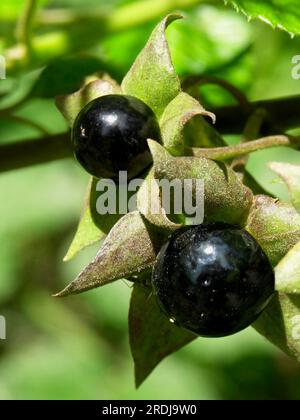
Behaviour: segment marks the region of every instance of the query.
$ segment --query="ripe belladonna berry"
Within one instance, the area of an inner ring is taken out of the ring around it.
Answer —
[[[147,142],[149,138],[160,141],[160,129],[154,113],[145,103],[135,97],[122,95],[106,95],[93,100],[82,109],[75,121],[72,133],[72,142],[75,156],[81,165],[93,176],[118,179],[119,171],[127,171],[129,179],[139,174],[151,163],[151,157]]]
[[[238,227],[219,222],[187,227],[174,233],[161,250],[157,258],[153,272],[152,285],[159,304],[170,319],[178,325],[202,336],[211,337],[220,337],[235,333],[247,327],[254,322],[266,306],[274,292],[274,273],[266,256],[256,240],[246,231]]]

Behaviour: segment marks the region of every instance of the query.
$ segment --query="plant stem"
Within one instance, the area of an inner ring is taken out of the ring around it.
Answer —
[[[261,129],[263,123],[266,117],[266,110],[258,108],[249,118],[244,129],[241,139],[241,143],[245,143],[256,139],[260,137]],[[237,157],[233,160],[231,164],[231,168],[240,173],[244,175],[245,168],[249,159],[249,154],[245,154]]]
[[[69,139],[70,137],[69,133],[65,133],[58,136],[51,136],[43,138],[39,140],[27,140],[13,144],[0,145],[0,172],[26,167],[32,165],[69,157],[71,157],[72,153]],[[286,98],[267,101],[262,101],[251,103],[251,107],[252,113],[258,108],[266,109],[270,119],[277,121],[277,125],[284,131],[294,128],[300,127],[300,119],[297,110],[300,109],[300,96],[296,96],[291,98]],[[239,106],[229,106],[212,110],[217,116],[217,122],[216,127],[222,133],[242,133],[248,118],[251,114],[241,110]],[[279,140],[280,145],[291,146],[290,141],[290,137],[282,136],[278,136],[279,138],[283,137],[284,139]],[[244,148],[237,153],[243,154],[247,153]],[[245,147],[246,143],[239,145]],[[274,133],[272,128],[269,132]],[[268,132],[267,127],[264,132]],[[236,157],[236,152],[232,155]],[[221,148],[218,152],[225,148]]]
[[[27,140],[0,146],[0,172],[18,169],[34,165],[48,162],[73,156],[68,133],[46,137],[38,140]]]
[[[194,156],[199,157],[204,157],[215,160],[226,160],[238,157],[249,153],[268,148],[272,147],[281,146],[286,146],[291,147],[296,149],[300,149],[300,137],[293,137],[282,135],[273,136],[265,137],[245,143],[241,143],[233,146],[222,147],[212,148],[187,148],[186,150]]]
[[[31,52],[31,32],[33,20],[36,11],[37,5],[37,0],[26,0],[23,12],[20,17],[17,23],[16,32],[16,36],[18,43],[25,46],[27,55]]]
[[[42,134],[46,136],[50,135],[49,134],[45,128],[38,123],[32,121],[20,116],[14,115],[7,113],[3,113],[3,115],[0,111],[1,117],[3,116],[4,119],[10,120],[14,122],[29,126],[40,132]]]
[[[249,103],[247,98],[245,94],[239,89],[227,81],[218,77],[214,76],[202,76],[192,75],[194,76],[189,76],[185,78],[182,82],[182,88],[184,91],[188,91],[193,88],[197,87],[198,88],[204,85],[208,84],[212,84],[217,85],[228,91],[247,112],[249,108]]]
[[[249,117],[256,109],[261,108],[266,111],[266,121],[263,128],[263,134],[273,134],[300,127],[300,118],[299,114],[300,104],[300,95],[276,99],[258,101],[250,103],[250,107],[248,111],[246,111],[238,105],[227,106],[210,109],[211,112],[215,113],[217,118],[216,125],[217,130],[224,134],[238,134],[242,132]]]

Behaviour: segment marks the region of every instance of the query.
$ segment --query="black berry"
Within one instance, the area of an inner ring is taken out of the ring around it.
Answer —
[[[123,95],[107,95],[94,100],[84,107],[78,116],[74,124],[72,138],[75,156],[82,166],[93,176],[118,179],[119,171],[127,171],[129,179],[137,175],[151,163],[151,157],[147,142],[147,138],[160,141],[160,129],[154,113],[146,104],[137,98]]]
[[[201,225],[188,227],[178,230],[163,247],[158,255],[153,272],[152,283],[158,302],[171,321],[201,336],[218,337],[233,334],[247,327],[253,323],[266,306],[274,292],[274,273],[266,256],[257,242],[249,233],[238,227],[222,223],[210,223]]]

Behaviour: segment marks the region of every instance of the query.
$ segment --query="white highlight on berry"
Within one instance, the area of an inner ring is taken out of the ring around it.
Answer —
[[[105,120],[108,124],[112,125],[113,124],[117,121],[118,117],[116,114],[108,114],[110,115],[105,115],[103,116],[103,120]]]

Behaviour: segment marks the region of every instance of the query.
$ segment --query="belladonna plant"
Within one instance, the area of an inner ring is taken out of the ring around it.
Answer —
[[[136,385],[140,385],[161,360],[201,335],[222,335],[235,332],[251,323],[257,331],[285,352],[300,361],[300,341],[295,331],[295,321],[300,314],[300,166],[275,162],[270,164],[272,170],[284,180],[290,191],[290,203],[284,203],[266,193],[245,169],[248,154],[257,150],[281,145],[300,149],[300,138],[279,132],[274,136],[274,129],[264,133],[262,126],[272,126],[267,109],[248,108],[245,119],[243,102],[235,89],[223,83],[223,87],[230,89],[240,101],[234,118],[241,129],[241,143],[228,147],[214,125],[218,116],[204,109],[197,98],[197,78],[187,78],[181,83],[173,68],[165,35],[166,27],[181,16],[173,14],[163,19],[154,30],[144,48],[119,86],[109,75],[93,76],[74,94],[57,97],[57,105],[73,130],[73,148],[78,159],[93,175],[114,177],[119,169],[129,169],[132,175],[144,178],[137,195],[137,209],[124,215],[97,214],[96,202],[100,194],[96,189],[98,178],[92,177],[89,184],[87,197],[77,231],[65,259],[70,260],[82,249],[97,241],[101,241],[101,246],[94,260],[62,291],[55,296],[62,297],[102,286],[124,278],[133,283],[129,314],[129,332],[131,349],[135,365]],[[146,185],[161,179],[204,180],[204,226],[184,227],[188,220],[183,213],[179,218],[167,213],[163,207],[159,187],[150,198]],[[118,136],[114,130],[103,135],[101,124],[93,125],[104,114],[102,104],[128,116],[134,108],[136,121],[132,131],[118,126]],[[155,201],[161,211],[153,215],[146,204]],[[227,324],[218,325],[216,319],[229,314]],[[133,138],[138,140],[141,149],[131,148]],[[137,109],[133,103],[140,103],[140,117],[136,115]],[[220,115],[220,125],[226,125],[226,117]],[[226,299],[232,303],[225,309]],[[112,105],[112,97],[118,100]]]

